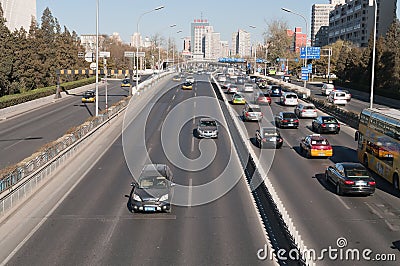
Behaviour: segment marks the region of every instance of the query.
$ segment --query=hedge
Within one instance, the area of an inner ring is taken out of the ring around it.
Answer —
[[[19,104],[40,98],[55,94],[56,87],[55,85],[49,87],[41,88],[29,91],[23,93],[10,95],[6,95],[0,98],[0,109]],[[68,90],[94,83],[95,81],[95,77],[75,81],[63,83],[60,85],[64,90]]]

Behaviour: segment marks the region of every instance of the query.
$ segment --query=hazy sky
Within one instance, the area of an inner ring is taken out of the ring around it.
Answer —
[[[306,17],[310,29],[311,8],[314,3],[328,3],[328,0],[283,0],[279,1],[267,0],[228,1],[224,0],[198,0],[194,1],[172,0],[148,0],[144,1],[130,0],[99,0],[99,32],[110,35],[114,32],[119,32],[124,42],[130,42],[130,37],[136,30],[138,17],[143,13],[163,5],[164,9],[144,15],[140,21],[140,32],[145,36],[152,36],[156,33],[161,33],[164,37],[173,36],[177,42],[181,37],[190,36],[190,23],[196,18],[208,19],[215,31],[221,33],[221,39],[230,42],[232,33],[240,28],[251,32],[252,39],[262,40],[261,34],[266,28],[267,22],[278,19],[287,21],[290,28],[299,27],[305,28],[305,22],[301,17],[281,10],[282,6],[288,8]],[[96,29],[96,0],[37,0],[37,14],[39,23],[44,9],[49,7],[54,17],[58,19],[61,25],[66,26],[70,31],[74,30],[79,34],[94,34]],[[398,17],[400,7],[399,0],[397,0],[397,11]],[[178,24],[173,28],[167,28],[172,24]],[[248,25],[255,25],[257,29],[252,29]],[[176,34],[180,29],[182,33]]]

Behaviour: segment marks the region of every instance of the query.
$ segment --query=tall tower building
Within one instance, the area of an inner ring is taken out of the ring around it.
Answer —
[[[311,27],[311,41],[313,46],[323,46],[328,44],[327,28],[325,28],[329,26],[329,15],[332,10],[334,10],[335,6],[340,4],[344,4],[346,0],[331,0],[329,4],[315,4],[312,6]]]
[[[251,48],[250,33],[246,31],[242,30],[239,29],[238,31],[233,33],[232,36],[232,55],[238,55],[242,57],[246,57],[251,56]]]
[[[8,28],[12,31],[16,29],[20,29],[22,27],[27,31],[29,31],[30,26],[32,18],[36,18],[36,0],[0,0],[1,5],[4,12],[4,16],[7,21],[6,24]]]
[[[206,32],[206,27],[209,26],[209,22],[207,20],[203,19],[195,19],[191,24],[191,42],[190,44],[193,57],[194,58],[200,59],[204,58],[205,49],[204,48],[204,35]]]
[[[205,51],[204,55],[205,59],[216,59],[220,57],[220,52],[221,48],[220,43],[220,33],[214,32],[213,27],[211,26],[206,26],[206,32],[204,36],[204,43]]]

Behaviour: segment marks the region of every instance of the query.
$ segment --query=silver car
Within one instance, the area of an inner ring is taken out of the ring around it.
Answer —
[[[300,103],[295,107],[294,112],[299,118],[315,118],[318,116],[317,111],[314,105],[309,103]]]
[[[242,115],[243,121],[261,121],[261,120],[263,117],[260,106],[255,104],[250,104],[246,103],[245,107],[243,110]]]
[[[200,138],[218,138],[218,126],[216,120],[215,120],[211,118],[201,118],[199,121],[197,128],[197,136]]]

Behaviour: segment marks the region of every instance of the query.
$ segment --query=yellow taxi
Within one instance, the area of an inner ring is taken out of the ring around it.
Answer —
[[[82,96],[82,103],[94,103],[96,98],[95,95],[95,91],[93,90],[88,90],[84,92]]]
[[[329,157],[333,156],[333,149],[331,145],[329,143],[327,139],[318,134],[312,134],[302,139],[300,143],[300,151],[304,156],[308,158],[315,157]]]
[[[131,85],[129,79],[124,79],[123,81],[122,79],[121,86],[122,87],[130,87]]]
[[[175,75],[172,80],[175,81],[181,81],[181,77],[179,75]]]
[[[240,94],[237,93],[233,95],[231,100],[232,104],[245,104],[246,102],[245,98]]]
[[[182,89],[185,90],[192,90],[193,88],[193,84],[190,82],[186,82],[182,84]]]

